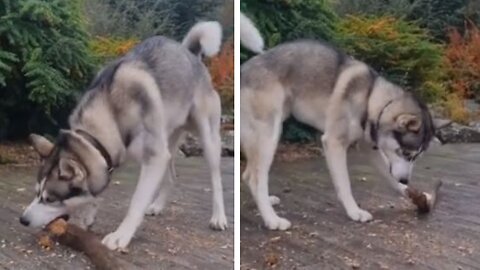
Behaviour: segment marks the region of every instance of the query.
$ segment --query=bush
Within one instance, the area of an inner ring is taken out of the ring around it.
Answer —
[[[330,7],[328,1],[322,0],[307,0],[303,1],[293,0],[278,1],[272,0],[241,0],[241,9],[249,18],[253,20],[265,40],[265,47],[270,48],[284,42],[299,39],[315,39],[332,40],[335,34],[335,24],[337,17]],[[245,50],[242,54],[242,60],[246,60],[250,55]]]
[[[386,0],[382,1],[374,0],[338,0],[334,2],[334,8],[337,13],[341,16],[350,15],[360,15],[381,16],[390,15],[396,17],[401,18],[411,13],[416,1],[414,2],[410,0]]]
[[[0,4],[0,121],[2,133],[0,138],[23,136],[34,130],[38,132],[46,132],[50,131],[66,121],[67,111],[91,75],[93,66],[88,47],[88,38],[81,16],[79,1],[66,1],[56,0],[50,1],[28,0],[2,0]]]
[[[90,41],[89,45],[92,52],[98,63],[103,64],[118,57],[125,55],[128,52],[140,41],[135,38],[106,37],[97,36]]]
[[[427,30],[432,37],[439,41],[446,41],[448,38],[447,33],[447,29],[451,27],[456,27],[462,33],[464,33],[466,21],[480,22],[480,6],[477,1],[453,0],[446,1],[442,0],[385,0],[381,1],[373,0],[336,0],[334,5],[336,12],[341,15],[380,16],[391,16],[413,22]]]
[[[380,17],[348,16],[339,21],[338,28],[339,33],[337,41],[346,52],[366,62],[381,74],[393,82],[398,84],[406,89],[414,92],[428,101],[439,101],[447,94],[445,82],[446,72],[443,63],[443,47],[432,42],[426,32],[413,23],[408,22],[388,16]]]
[[[220,4],[225,2],[222,0],[184,0],[180,1],[176,0],[108,0],[84,0],[84,9],[89,22],[89,32],[94,35],[105,36],[114,36],[124,38],[134,37],[140,39],[144,39],[151,36],[158,35],[162,35],[181,40],[192,25],[201,20],[209,20],[216,19],[221,16]]]
[[[466,23],[469,20],[476,22],[480,22],[480,8],[474,6],[476,1],[456,0],[417,0],[412,3],[412,10],[407,16],[408,20],[413,20],[417,22],[419,26],[428,29],[429,33],[438,40],[443,41],[448,40],[447,29],[453,27],[459,29],[462,34],[464,32]]]
[[[480,100],[480,31],[478,27],[471,23],[463,36],[456,28],[450,29],[448,35],[449,42],[447,45],[445,52],[445,60],[450,80],[449,81],[449,85],[452,91],[463,97],[474,97]]]
[[[228,113],[233,114],[234,96],[234,49],[233,38],[225,42],[219,54],[213,58],[208,61],[207,65],[209,69],[212,80],[213,85],[215,89],[219,92],[222,102],[222,111]]]
[[[468,111],[465,106],[463,97],[460,95],[456,93],[451,93],[449,94],[448,94],[445,100],[441,103],[443,108],[443,114],[450,119],[456,122],[462,123],[467,125],[470,119],[470,115]]]

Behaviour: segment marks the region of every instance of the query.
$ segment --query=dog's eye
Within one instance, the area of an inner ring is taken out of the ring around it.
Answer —
[[[52,203],[56,201],[56,199],[55,198],[51,196],[47,196],[45,199],[45,202],[50,203]]]

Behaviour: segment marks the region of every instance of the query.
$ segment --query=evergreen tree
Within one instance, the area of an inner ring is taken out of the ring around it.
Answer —
[[[329,6],[328,1],[322,0],[302,0],[304,1],[294,0],[278,1],[272,0],[242,0],[241,5],[242,12],[252,19],[265,40],[265,46],[269,48],[286,41],[309,38],[314,39],[332,40],[334,33],[334,24],[337,18],[335,14]]]
[[[91,77],[92,67],[88,50],[88,35],[84,30],[84,23],[81,16],[79,0],[0,0],[0,126],[2,131],[1,138],[23,136],[34,129],[38,132],[45,132],[60,123],[65,121],[67,113],[80,89],[84,89],[86,81]]]

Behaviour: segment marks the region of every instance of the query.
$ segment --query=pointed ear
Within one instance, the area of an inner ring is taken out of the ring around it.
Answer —
[[[41,157],[42,158],[46,158],[51,152],[54,147],[54,144],[44,137],[36,134],[31,134],[29,137],[31,144],[36,151],[38,152]]]
[[[59,176],[61,180],[69,180],[73,178],[75,174],[75,169],[72,163],[68,160],[64,158],[61,158],[59,161]]]
[[[85,175],[81,169],[80,170],[80,165],[76,162],[72,160],[63,158],[59,160],[59,174],[60,180],[71,181],[71,183],[75,186],[79,187],[84,185]]]
[[[396,123],[397,129],[402,130],[404,130],[414,132],[418,132],[420,129],[422,123],[420,118],[416,115],[410,114],[400,114],[396,119]]]
[[[434,126],[436,130],[441,129],[448,126],[452,124],[453,122],[452,120],[446,119],[434,118],[433,121]]]

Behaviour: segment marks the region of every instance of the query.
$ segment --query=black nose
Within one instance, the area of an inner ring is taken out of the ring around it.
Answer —
[[[403,178],[399,180],[399,182],[405,185],[408,185],[409,181],[408,179],[404,178]]]
[[[30,224],[30,221],[26,219],[22,216],[21,216],[19,220],[22,225],[27,226]]]

